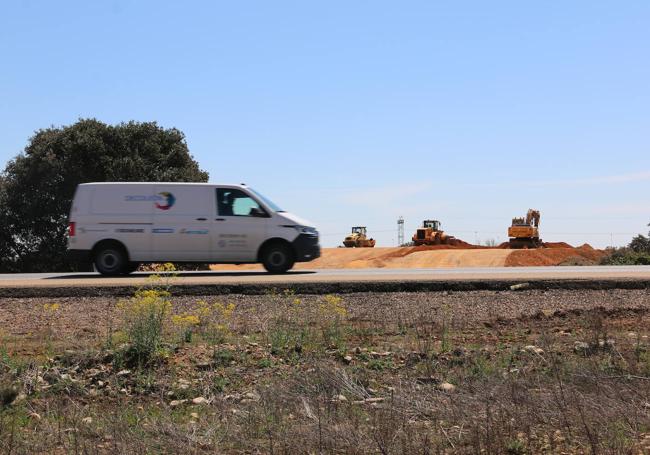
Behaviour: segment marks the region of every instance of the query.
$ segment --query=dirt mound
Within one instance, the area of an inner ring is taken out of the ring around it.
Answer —
[[[574,248],[571,245],[565,242],[543,242],[543,247],[546,248],[550,248],[554,249],[559,248]]]
[[[349,248],[323,248],[321,257],[311,262],[296,264],[295,268],[299,270],[312,269],[342,269],[381,268],[421,268],[531,266],[582,265],[595,265],[606,252],[597,250],[586,244],[576,248],[563,246],[568,244],[561,242],[549,243],[550,247],[535,249],[521,249],[513,250],[502,246],[496,247],[450,245],[442,245],[407,247]],[[211,270],[259,270],[262,266],[254,264],[238,265],[212,265]]]
[[[584,245],[578,248],[547,248],[523,250],[513,250],[506,260],[505,266],[545,266],[568,265],[595,265],[605,253],[602,251],[593,249],[590,245]]]
[[[433,246],[426,246],[395,248],[379,248],[351,249],[345,248],[323,249],[321,258],[309,263],[297,264],[298,268],[312,269],[317,268],[424,268],[447,267],[472,267],[503,266],[509,252],[482,248],[464,248],[459,245],[435,245]]]
[[[428,246],[393,248],[323,248],[321,257],[313,261],[305,263],[297,263],[294,268],[298,270],[311,269],[346,269],[375,268],[428,268],[469,267],[499,267],[504,266],[510,251],[486,248],[463,248],[458,246],[438,245],[436,246]],[[254,270],[261,269],[261,265],[252,264],[238,265],[212,265],[211,270]]]

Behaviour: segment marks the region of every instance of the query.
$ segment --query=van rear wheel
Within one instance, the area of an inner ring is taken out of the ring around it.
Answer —
[[[95,254],[94,261],[95,266],[98,272],[103,275],[115,276],[127,272],[129,264],[126,254],[123,249],[113,245],[110,245],[99,249]]]
[[[292,268],[295,262],[292,252],[289,247],[290,246],[280,243],[274,243],[265,248],[262,258],[263,267],[270,273],[277,274],[288,272],[287,271]]]

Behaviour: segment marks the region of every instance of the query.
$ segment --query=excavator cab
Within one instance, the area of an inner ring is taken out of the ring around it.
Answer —
[[[363,235],[365,236],[367,231],[366,227],[358,226],[356,227],[352,227],[352,233],[355,234]]]
[[[434,231],[441,231],[442,229],[440,221],[436,220],[424,220],[423,223],[423,228],[429,228],[433,230]]]

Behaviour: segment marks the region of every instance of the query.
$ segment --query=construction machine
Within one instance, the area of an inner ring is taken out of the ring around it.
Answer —
[[[371,248],[375,246],[376,241],[371,238],[367,238],[367,231],[365,226],[357,226],[352,228],[352,233],[345,237],[343,242],[344,246],[348,248],[356,247],[358,248],[365,247],[369,247]]]
[[[436,220],[424,220],[421,227],[417,229],[416,233],[413,235],[412,240],[415,245],[439,245],[443,244],[448,245],[454,245],[460,242],[455,237],[445,234],[442,228],[440,221]]]
[[[508,229],[509,244],[511,248],[538,248],[544,245],[543,244],[539,237],[539,232],[540,212],[537,210],[529,209],[525,218],[513,218],[511,226]]]

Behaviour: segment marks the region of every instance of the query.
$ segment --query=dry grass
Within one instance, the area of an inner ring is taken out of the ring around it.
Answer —
[[[405,303],[381,311],[353,308],[344,296],[301,296],[285,290],[254,299],[246,305],[210,304],[188,303],[172,308],[158,361],[128,368],[120,362],[120,352],[130,346],[115,342],[108,348],[106,339],[114,340],[123,323],[118,318],[110,324],[111,333],[68,351],[62,348],[66,334],[53,329],[64,312],[48,310],[49,329],[40,340],[48,346],[33,355],[25,355],[18,334],[3,344],[0,356],[0,395],[8,397],[0,407],[0,453],[407,453],[644,453],[650,449],[650,360],[646,311],[540,311],[525,318],[509,319],[486,312],[482,318],[465,318],[449,303],[412,306]],[[173,321],[190,320],[181,335]],[[200,310],[203,320],[188,317]],[[192,403],[198,396],[206,402]]]

